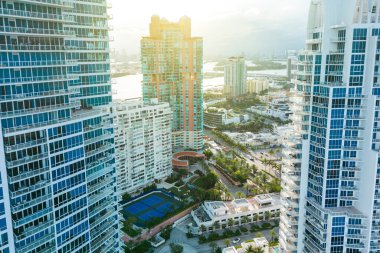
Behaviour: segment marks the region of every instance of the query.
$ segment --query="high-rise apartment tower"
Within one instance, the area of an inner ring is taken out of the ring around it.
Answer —
[[[0,196],[0,252],[40,253],[45,252],[118,252],[118,218],[115,192],[116,182],[112,117],[110,113],[111,91],[107,3],[102,0],[17,0],[0,2],[0,169],[1,183]]]
[[[319,252],[334,253],[347,252],[352,253],[380,251],[380,134],[379,130],[380,118],[380,0],[311,0],[307,34],[306,49],[299,53],[295,82],[296,92],[301,98],[295,103],[299,106],[298,117],[295,122],[299,131],[292,139],[283,176],[283,195],[284,206],[281,218],[280,231],[280,242],[286,252],[301,252],[314,253]]]
[[[203,42],[202,38],[191,36],[191,22],[189,17],[183,17],[176,23],[170,22],[157,16],[153,16],[151,20],[149,37],[144,37],[141,41],[141,56],[143,79],[143,96],[144,102],[148,102],[153,98],[157,98],[161,102],[167,102],[170,104],[173,114],[172,124],[171,125],[173,134],[172,138],[174,150],[192,149],[200,151],[203,147],[203,94],[202,90],[203,70]]]

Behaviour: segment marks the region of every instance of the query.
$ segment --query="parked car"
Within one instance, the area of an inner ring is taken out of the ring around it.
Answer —
[[[240,238],[235,238],[232,242],[235,244],[239,242],[240,242]]]

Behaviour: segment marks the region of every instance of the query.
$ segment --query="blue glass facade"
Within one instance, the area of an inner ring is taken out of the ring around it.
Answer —
[[[118,247],[118,228],[116,207],[115,184],[114,138],[109,107],[111,100],[111,93],[107,15],[107,5],[105,1],[66,1],[62,0],[26,1],[0,1],[0,111],[2,138],[0,146],[5,151],[0,161],[7,171],[2,172],[4,196],[5,201],[9,201],[9,210],[5,210],[6,227],[4,241],[0,231],[1,241],[13,252],[116,252]]]

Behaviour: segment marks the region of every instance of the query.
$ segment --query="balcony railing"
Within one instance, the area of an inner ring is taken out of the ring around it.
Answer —
[[[38,92],[26,93],[15,94],[7,95],[0,95],[0,101],[18,100],[22,100],[30,98],[44,97],[53,96],[67,95],[78,94],[80,93],[80,89],[78,88],[71,88],[68,90],[55,90]]]
[[[33,12],[29,11],[19,10],[7,9],[3,8],[1,9],[0,10],[0,16],[4,15],[13,16],[24,17],[29,19],[31,18],[44,19],[48,19],[56,21],[73,22],[74,22],[74,18],[75,17],[71,16],[56,14],[52,14],[40,12]]]
[[[80,101],[74,101],[66,104],[61,104],[46,106],[34,108],[27,109],[17,110],[6,112],[1,112],[0,115],[1,118],[14,117],[18,116],[22,116],[26,114],[34,114],[46,112],[51,111],[61,110],[65,109],[74,108],[80,107],[81,104]]]
[[[39,160],[43,159],[48,157],[48,153],[47,152],[43,152],[43,153],[30,156],[24,157],[18,160],[11,161],[7,161],[6,164],[8,168],[14,167],[23,164]]]
[[[75,36],[75,32],[73,31],[58,29],[53,29],[33,28],[16,27],[8,26],[1,26],[0,29],[0,33],[6,33],[25,34],[31,34],[42,35],[53,36],[51,35],[60,36]]]
[[[66,74],[68,75],[49,75],[45,76],[25,77],[5,78],[1,78],[0,81],[1,84],[11,85],[27,83],[39,82],[43,82],[62,81],[67,81],[79,79],[77,75]]]

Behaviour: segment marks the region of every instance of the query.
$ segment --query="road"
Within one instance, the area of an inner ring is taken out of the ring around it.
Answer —
[[[211,169],[217,173],[221,181],[226,187],[233,196],[236,197],[236,193],[240,191],[244,193],[245,193],[245,189],[243,187],[239,187],[232,184],[231,183],[223,174],[216,169],[213,165],[209,164],[210,169]]]
[[[259,155],[251,151],[247,154],[240,151],[239,149],[235,148],[230,148],[232,149],[238,154],[246,160],[248,164],[252,165],[252,164],[256,166],[258,170],[260,170],[264,171],[268,173],[274,177],[280,178],[281,177],[281,173],[277,170],[269,166],[265,166],[259,159],[261,159]],[[219,138],[215,136],[212,132],[208,130],[204,130],[205,134],[213,139],[217,142],[227,147],[229,147],[229,145]],[[250,156],[255,158],[254,162],[247,158],[246,155],[250,155]]]

